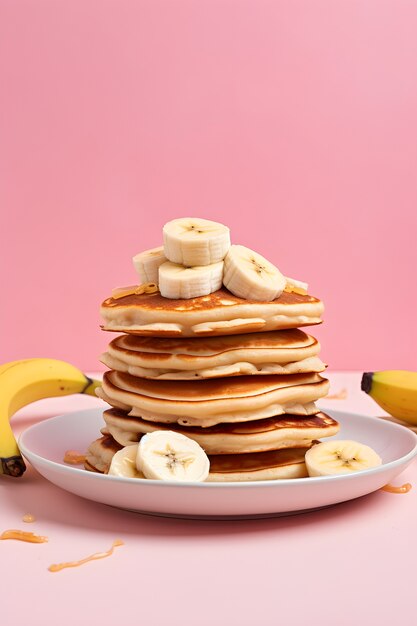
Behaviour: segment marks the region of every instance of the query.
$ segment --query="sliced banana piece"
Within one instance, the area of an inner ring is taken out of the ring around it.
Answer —
[[[108,473],[110,475],[134,478],[146,478],[137,468],[136,463],[138,448],[138,444],[134,444],[125,447],[120,450],[113,456]]]
[[[162,480],[193,481],[198,482],[203,481],[208,477],[210,465],[207,455],[197,442],[182,434],[171,431],[154,431],[143,436],[139,443],[136,463],[139,470],[143,472],[146,478]]]
[[[160,265],[168,260],[164,253],[164,246],[154,248],[141,252],[133,257],[133,264],[141,283],[158,283],[158,272]]]
[[[375,467],[382,464],[382,460],[378,454],[370,447],[361,443],[350,440],[332,440],[315,445],[306,452],[305,461],[309,476],[326,476],[340,474],[346,474]]]
[[[181,265],[169,262],[162,264],[159,269],[159,277],[158,279],[160,292],[163,297],[173,299],[189,299],[207,295],[221,288],[223,277],[223,261],[211,265],[199,266],[187,268]]]
[[[189,267],[213,264],[223,260],[230,246],[230,233],[229,228],[219,223],[199,218],[179,218],[168,222],[163,228],[164,252],[169,261]]]
[[[286,287],[287,280],[275,266],[257,253],[241,245],[232,245],[227,254],[224,261],[224,270],[223,283],[228,290],[236,296],[250,300],[263,301],[271,301],[280,296]]]

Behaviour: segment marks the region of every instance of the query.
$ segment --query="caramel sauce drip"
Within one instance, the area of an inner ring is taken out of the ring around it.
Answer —
[[[154,283],[145,283],[140,285],[135,285],[124,287],[120,287],[113,289],[111,297],[115,300],[128,296],[132,295],[153,294],[159,292],[158,286]]]
[[[112,545],[112,546],[108,551],[104,552],[95,553],[92,555],[80,560],[71,562],[66,562],[58,564],[53,564],[47,569],[52,572],[57,572],[63,569],[73,567],[77,567],[82,565],[90,561],[96,560],[100,559],[105,558],[113,554],[114,548],[120,546],[124,545],[124,542],[120,540],[115,540]]]
[[[112,291],[112,295],[111,296],[114,300],[119,299],[125,297],[129,295],[134,295],[136,291],[137,287],[137,285],[136,285],[131,286],[114,288]]]
[[[77,451],[73,450],[67,450],[65,453],[64,459],[63,459],[65,463],[70,464],[82,464],[85,462],[86,456]]]
[[[396,487],[390,484],[388,484],[381,488],[381,490],[391,493],[400,494],[404,493],[408,493],[411,490],[412,486],[410,483],[406,483],[401,486]]]
[[[8,540],[6,539],[17,540],[32,543],[45,543],[48,541],[48,537],[37,535],[31,532],[24,531],[13,529],[9,530],[5,530],[0,536],[0,540]]]
[[[300,295],[308,295],[308,292],[304,289],[300,287],[298,287],[290,283],[287,283],[284,289],[285,293],[294,293]]]
[[[137,295],[147,294],[151,294],[159,292],[159,290],[158,286],[154,283],[145,283],[140,285],[136,288],[135,293]]]
[[[22,520],[23,522],[28,523],[32,523],[36,521],[36,520],[35,516],[30,513],[26,513],[23,517]]]

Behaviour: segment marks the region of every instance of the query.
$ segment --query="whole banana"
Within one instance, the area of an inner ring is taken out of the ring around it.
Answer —
[[[35,401],[45,398],[80,393],[95,395],[95,389],[101,385],[100,381],[90,379],[74,366],[63,361],[45,358],[34,358],[24,360],[9,362],[0,366],[0,474],[18,477],[22,475],[26,468],[10,424],[11,417],[22,407]]]
[[[361,389],[371,396],[385,411],[394,417],[417,426],[417,372],[401,370],[387,370],[376,372],[365,372],[362,377]]]

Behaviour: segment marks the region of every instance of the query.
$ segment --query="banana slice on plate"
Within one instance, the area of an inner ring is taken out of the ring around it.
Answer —
[[[158,272],[160,265],[168,260],[165,255],[163,246],[154,248],[141,252],[133,257],[133,264],[141,283],[158,283]]]
[[[108,473],[110,475],[132,478],[146,478],[137,468],[136,463],[138,447],[138,444],[134,444],[125,447],[120,450],[113,456]]]
[[[154,431],[143,436],[140,441],[136,460],[137,466],[148,479],[185,481],[202,482],[208,477],[210,464],[207,455],[197,442],[182,434],[171,431]]]
[[[162,264],[159,268],[159,276],[158,280],[160,292],[163,297],[171,299],[189,299],[207,295],[216,291],[221,288],[223,277],[223,261],[209,265],[192,267],[187,268],[181,265],[169,262]]]
[[[163,228],[164,250],[165,255],[169,261],[189,267],[213,264],[223,260],[230,246],[230,233],[229,228],[219,223],[199,218],[179,218],[168,222]]]
[[[327,476],[341,474],[346,474],[372,468],[382,464],[382,459],[371,447],[352,440],[334,440],[321,443],[315,445],[306,452],[305,461],[308,473],[310,477],[323,476]]]
[[[287,280],[275,266],[257,253],[241,245],[232,245],[227,254],[224,261],[224,270],[223,283],[228,290],[236,296],[247,299],[259,301],[271,301],[280,296],[287,284]]]

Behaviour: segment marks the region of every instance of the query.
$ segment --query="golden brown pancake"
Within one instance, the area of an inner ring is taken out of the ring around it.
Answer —
[[[232,455],[210,456],[210,471],[206,482],[234,482],[301,478],[308,476],[305,460],[306,448],[290,448],[265,452],[237,455]]]
[[[144,419],[159,422],[177,422],[182,425],[208,427],[219,423],[251,421],[285,413],[309,415],[319,412],[314,402],[328,393],[328,381],[316,373],[278,376],[248,376],[192,381],[156,381],[135,377],[125,373],[112,371],[104,374],[102,388],[97,389],[97,395],[116,408],[120,408]]]
[[[276,300],[269,302],[252,301],[236,297],[223,288],[211,294],[187,300],[172,300],[162,297],[159,292],[151,294],[129,295],[118,299],[108,298],[101,304],[101,314],[104,321],[103,330],[158,337],[198,337],[214,335],[229,335],[292,328],[321,323],[321,318],[324,308],[320,300],[312,296],[283,292]]]
[[[86,459],[84,464],[85,468],[91,471],[95,471],[101,473],[107,473],[109,469],[114,454],[123,448],[112,436],[103,430],[103,436],[91,443],[86,454]]]
[[[292,448],[275,451],[235,455],[209,456],[210,464],[210,471],[207,482],[242,481],[249,481],[298,478],[308,476],[304,460],[306,448]],[[106,435],[91,443],[85,464],[85,469],[101,473],[108,473],[112,457],[121,448],[116,442],[112,443],[110,436]]]
[[[132,335],[123,335],[115,338],[110,344],[100,360],[111,369],[141,377],[162,380],[189,380],[240,375],[255,375],[288,374],[308,372],[322,372],[326,366],[317,356],[320,350],[320,344],[316,339],[297,329],[237,335],[194,338],[176,338],[144,337]]]
[[[313,416],[296,416],[287,414],[270,418],[235,424],[219,424],[208,428],[172,426],[168,424],[145,421],[138,417],[132,417],[122,411],[115,409],[104,410],[103,418],[106,424],[105,430],[122,446],[131,445],[138,442],[144,434],[159,430],[173,430],[193,439],[204,449],[207,454],[217,455],[224,454],[240,454],[295,447],[309,447],[312,440],[325,438],[336,434],[339,429],[339,424],[329,416],[321,412]]]

